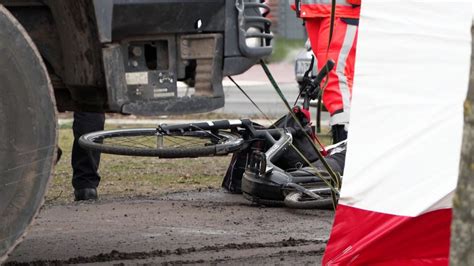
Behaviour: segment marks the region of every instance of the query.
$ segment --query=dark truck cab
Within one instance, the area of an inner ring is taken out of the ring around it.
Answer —
[[[43,0],[0,0],[0,225],[0,265],[19,242],[41,206],[57,157],[57,111],[113,112],[127,114],[149,115],[180,114],[210,111],[225,105],[222,83],[223,76],[242,73],[263,57],[271,53],[270,21],[262,15],[269,8],[257,0]]]
[[[15,16],[32,38],[45,62],[53,84],[58,111],[100,111],[147,115],[178,114],[210,111],[224,106],[222,83],[223,76],[239,74],[246,70],[261,58],[271,53],[270,21],[261,15],[269,9],[259,1],[229,0],[58,0],[0,0],[3,5]],[[184,81],[190,88],[178,89],[178,81]]]

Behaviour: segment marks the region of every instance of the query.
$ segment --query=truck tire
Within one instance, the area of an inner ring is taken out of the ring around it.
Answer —
[[[51,83],[48,76],[46,68],[34,44],[24,29],[6,8],[0,5],[0,150],[0,265],[5,260],[8,254],[22,239],[26,230],[34,218],[42,204],[49,179],[53,168],[56,151],[57,126],[56,113]]]

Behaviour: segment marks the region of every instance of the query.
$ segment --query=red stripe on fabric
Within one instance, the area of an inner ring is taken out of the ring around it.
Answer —
[[[309,18],[330,17],[331,15],[331,5],[317,4],[302,4],[301,9],[301,18]],[[342,17],[345,18],[360,18],[360,6],[355,7],[347,6],[336,5],[335,17],[338,18]]]
[[[385,266],[398,265],[448,265],[450,237],[450,227],[452,215],[452,209],[443,209],[434,211],[415,217],[399,216],[363,210],[343,205],[338,205],[332,231],[323,259],[323,265],[381,265]]]

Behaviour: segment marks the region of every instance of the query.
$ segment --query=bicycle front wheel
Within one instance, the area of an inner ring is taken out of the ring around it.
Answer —
[[[244,144],[244,140],[237,134],[225,131],[212,132],[207,130],[203,130],[180,132],[170,132],[166,133],[160,132],[155,128],[136,128],[134,129],[124,129],[110,130],[95,132],[84,135],[79,139],[79,143],[83,148],[111,154],[134,156],[145,156],[165,158],[175,158],[198,157],[218,155],[225,155],[238,150]]]

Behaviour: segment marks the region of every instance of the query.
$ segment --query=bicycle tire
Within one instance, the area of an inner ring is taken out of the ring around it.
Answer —
[[[281,200],[272,200],[259,198],[244,192],[243,194],[242,192],[243,197],[253,203],[253,204],[262,205],[266,207],[284,207],[285,205],[283,201]]]
[[[240,135],[225,131],[211,132],[206,130],[202,130],[181,132],[172,132],[164,133],[158,132],[157,128],[133,128],[129,129],[123,129],[99,131],[80,136],[79,143],[83,148],[110,154],[133,156],[140,156],[166,158],[176,158],[199,157],[218,155],[225,155],[231,153],[240,149],[244,142]],[[184,143],[186,138],[193,139],[199,139],[203,142],[199,142],[193,140],[197,146],[185,147],[163,147],[151,146],[154,138],[162,138],[161,145],[172,138],[176,138]],[[150,143],[137,143],[134,145],[130,138],[137,138],[139,137],[146,137],[150,139]],[[113,143],[114,140],[118,142],[121,137],[126,144]],[[124,139],[129,138],[129,140]]]
[[[301,192],[291,192],[285,197],[284,201],[284,205],[289,208],[298,209],[332,209],[335,204],[337,204],[337,201],[334,205],[332,197],[330,197],[319,199],[300,201],[303,196]]]

